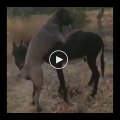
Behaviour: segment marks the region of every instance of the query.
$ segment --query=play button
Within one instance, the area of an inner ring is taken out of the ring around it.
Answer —
[[[63,51],[59,50],[55,50],[57,51],[52,52],[49,57],[49,62],[52,67],[56,69],[60,69],[64,68],[67,64],[68,62],[68,58],[67,54]]]
[[[57,56],[56,57],[56,63],[58,63],[63,60],[63,59]]]

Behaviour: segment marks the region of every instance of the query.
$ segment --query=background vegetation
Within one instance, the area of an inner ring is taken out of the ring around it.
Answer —
[[[29,16],[35,14],[49,14],[54,11],[62,7],[8,7],[7,10],[7,15],[18,16],[24,16],[22,15],[27,16]],[[76,10],[78,12],[86,10],[92,10],[101,9],[101,7],[70,7],[66,8],[66,7],[64,8],[72,11]],[[111,7],[105,7],[104,8],[108,9]]]
[[[48,15],[55,11],[56,10],[62,7],[8,7],[7,10],[7,16],[17,17],[18,16],[23,16],[21,17],[25,16],[28,17],[32,15],[44,15],[44,14]],[[86,14],[85,13],[86,10],[92,10],[101,9],[101,7],[70,7],[66,8],[66,7],[64,8],[68,10],[75,15],[74,16],[74,17],[76,21],[75,24],[76,22],[76,26],[81,27],[82,27],[88,22],[86,18],[87,18]]]

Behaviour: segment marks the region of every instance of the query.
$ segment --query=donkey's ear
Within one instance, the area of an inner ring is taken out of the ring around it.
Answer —
[[[22,46],[23,42],[21,39],[19,47],[20,46]]]
[[[15,43],[16,42],[11,43],[13,44],[13,48],[12,55],[14,55],[14,51],[15,52],[17,47]]]
[[[17,47],[14,41],[13,43],[13,49],[16,49]]]

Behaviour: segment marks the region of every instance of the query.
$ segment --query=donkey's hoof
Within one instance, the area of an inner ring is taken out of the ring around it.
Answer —
[[[88,82],[88,86],[92,86],[93,84],[93,82]]]
[[[35,105],[35,102],[33,101],[29,104],[34,105]]]
[[[41,112],[42,110],[42,108],[40,107],[36,107],[37,112]]]
[[[66,98],[62,99],[67,103],[69,103],[68,99]]]
[[[90,96],[93,98],[95,98],[95,94],[92,93]]]
[[[58,93],[62,93],[62,89],[58,88]]]
[[[62,91],[58,91],[58,94],[59,98],[63,98],[63,94]]]

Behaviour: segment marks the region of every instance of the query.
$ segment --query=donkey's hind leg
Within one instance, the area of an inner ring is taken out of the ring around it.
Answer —
[[[42,69],[40,64],[35,65],[31,70],[30,73],[31,79],[34,85],[35,93],[34,99],[35,101],[36,109],[37,111],[41,111],[42,110],[39,105],[39,98],[43,83],[43,76]]]
[[[92,59],[94,58],[88,57],[87,62],[88,65],[92,73],[91,77],[88,83],[89,86],[93,85],[94,81],[94,75],[92,71],[92,64],[95,64],[91,62],[94,61]]]
[[[98,84],[99,80],[100,74],[98,70],[98,68],[96,64],[96,56],[92,57],[94,56],[91,57],[90,55],[87,60],[87,62],[92,72],[92,74],[89,84],[93,83],[94,81],[93,91],[91,95],[93,98],[97,93]]]
[[[88,83],[89,86],[93,85],[94,81],[94,77],[93,72],[90,79],[90,81]]]

